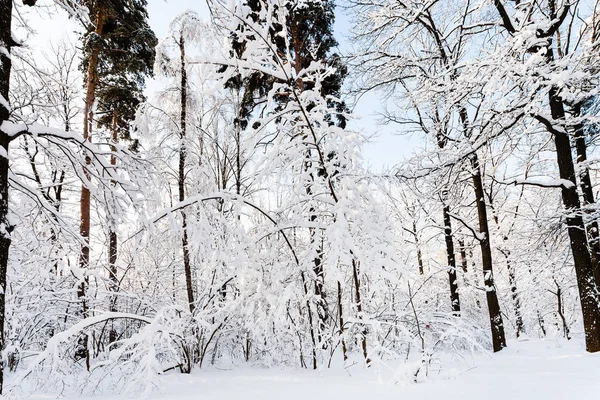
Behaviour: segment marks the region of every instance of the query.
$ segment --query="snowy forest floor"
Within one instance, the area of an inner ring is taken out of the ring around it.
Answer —
[[[570,341],[562,340],[540,340],[511,341],[508,348],[497,354],[463,358],[446,356],[447,360],[438,359],[427,376],[418,383],[414,382],[413,374],[418,363],[377,364],[367,370],[352,362],[350,366],[315,371],[277,368],[237,368],[226,370],[211,368],[194,370],[191,375],[169,374],[161,377],[163,388],[147,397],[154,400],[229,399],[259,400],[271,399],[302,400],[319,398],[332,399],[398,399],[417,398],[422,399],[467,400],[482,399],[490,400],[545,399],[596,399],[600,390],[600,354],[585,353],[583,340],[575,339]],[[128,395],[95,395],[79,397],[66,396],[66,399],[91,400],[122,400],[139,397]],[[56,398],[48,394],[38,394],[26,398],[33,400]]]

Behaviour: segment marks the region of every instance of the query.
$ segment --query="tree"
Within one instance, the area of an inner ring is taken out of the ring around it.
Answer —
[[[582,57],[587,65],[588,49],[577,49],[581,41],[577,40],[574,48],[570,49],[571,36],[576,34],[566,18],[571,14],[574,19],[579,3],[562,2],[560,7],[556,1],[552,0],[534,12],[534,2],[529,7],[532,16],[523,19],[520,11],[515,11],[513,16],[505,6],[503,1],[495,1],[494,5],[498,15],[502,21],[502,28],[510,37],[507,44],[525,59],[533,61],[527,65],[527,73],[522,79],[511,71],[509,77],[517,82],[524,88],[532,87],[532,76],[538,70],[543,72],[543,80],[535,92],[537,103],[535,109],[531,111],[531,116],[542,125],[553,138],[559,175],[562,180],[560,185],[563,204],[567,214],[565,219],[577,278],[586,336],[586,349],[591,352],[600,351],[600,304],[598,300],[592,257],[595,244],[590,245],[586,236],[586,229],[581,211],[581,204],[577,188],[577,175],[571,150],[572,142],[570,135],[574,125],[568,118],[565,102],[569,96],[565,92],[565,88],[570,86],[570,82],[560,86],[552,82],[551,77],[564,71],[562,64],[567,58],[572,66],[577,65],[576,61]],[[575,71],[571,71],[570,77],[585,89],[576,98],[590,97],[585,92],[596,79],[597,71],[587,70],[583,77],[575,77]],[[575,143],[579,158],[585,159],[580,132],[575,121]],[[595,38],[589,33],[592,28],[582,29],[581,39],[587,39],[593,47]],[[534,37],[525,37],[525,31],[536,24],[545,24],[543,28],[536,29]],[[584,169],[582,177],[585,194],[590,183]],[[561,35],[567,36],[566,46],[561,43]],[[565,54],[564,58],[560,60],[560,54]],[[584,197],[588,202],[593,199]],[[555,51],[555,42],[559,49]],[[548,106],[542,104],[542,99]]]
[[[125,14],[110,14],[103,22],[103,44],[98,56],[97,106],[98,126],[111,132],[112,144],[112,151],[116,153],[116,146],[120,139],[131,140],[131,122],[135,119],[137,108],[145,99],[143,93],[145,77],[152,76],[157,40],[147,22],[146,0],[139,0],[127,6]],[[111,216],[109,223],[109,277],[111,282],[110,290],[118,292],[117,248],[118,248],[117,226],[115,218]],[[112,328],[109,335],[109,343],[116,341],[116,332]],[[111,302],[110,311],[116,312],[116,296]],[[116,165],[117,157],[112,155],[111,164]],[[109,204],[110,208],[115,209],[116,204]],[[137,147],[133,142],[132,147]]]
[[[432,137],[439,150],[438,165],[416,172],[417,176],[443,169],[466,169],[463,165],[467,162],[471,176],[479,227],[477,231],[470,229],[480,244],[482,267],[486,291],[492,341],[495,352],[507,346],[494,276],[493,260],[482,169],[478,153],[479,147],[490,140],[490,134],[486,127],[498,123],[499,117],[482,108],[486,101],[484,95],[475,88],[464,89],[461,77],[466,50],[481,33],[489,29],[489,24],[479,20],[475,4],[458,2],[434,2],[424,9],[420,3],[409,1],[391,2],[385,1],[356,2],[358,25],[356,36],[363,44],[363,48],[356,58],[355,66],[365,78],[361,92],[377,89],[397,90],[398,95],[412,107],[414,116],[390,117],[391,121],[415,127]],[[453,307],[457,312],[459,305],[456,283],[456,266],[452,234],[450,209],[447,204],[448,188],[441,188],[441,200],[445,205],[443,210],[451,299]],[[418,39],[409,46],[401,46],[416,34]],[[446,24],[448,18],[460,21],[458,26]],[[401,177],[406,175],[402,171],[397,174]]]

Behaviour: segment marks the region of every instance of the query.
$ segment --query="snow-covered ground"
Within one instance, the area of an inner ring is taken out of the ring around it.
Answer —
[[[229,399],[260,400],[277,399],[294,400],[318,399],[408,399],[479,400],[556,399],[567,400],[600,399],[600,354],[589,354],[584,351],[582,341],[535,340],[531,341],[510,342],[509,347],[500,353],[490,356],[480,355],[466,359],[449,360],[433,366],[428,377],[418,383],[414,383],[413,372],[416,364],[404,363],[392,365],[378,364],[367,370],[358,365],[316,371],[275,368],[237,368],[230,370],[209,369],[195,370],[192,375],[170,374],[163,376],[163,388],[148,398],[156,400]],[[67,399],[104,400],[121,400],[140,397],[123,395],[119,396],[96,395],[84,397],[67,397]],[[27,397],[32,400],[45,400],[56,397],[42,394]]]

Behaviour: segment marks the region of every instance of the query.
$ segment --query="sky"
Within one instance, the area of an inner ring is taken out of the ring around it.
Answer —
[[[382,101],[377,93],[371,93],[363,96],[355,106],[353,111],[356,118],[348,127],[360,131],[371,140],[363,146],[362,152],[365,165],[377,172],[385,168],[390,168],[418,151],[419,138],[396,134],[396,128],[392,126],[383,126],[378,124],[376,115],[382,108]],[[44,7],[19,7],[18,11],[24,14],[31,25],[35,27],[36,33],[28,36],[26,42],[33,49],[34,54],[48,47],[50,42],[56,42],[66,37],[73,37],[78,25],[67,17],[66,12],[50,13],[45,11]],[[180,13],[188,9],[194,10],[202,17],[208,20],[209,16],[208,8],[204,0],[148,0],[148,11],[150,24],[159,40],[167,34],[169,22]],[[351,18],[346,12],[338,8],[336,12],[335,35],[340,44],[339,51],[343,54],[348,53],[352,47],[348,37],[350,32]],[[44,5],[52,4],[52,0],[44,0],[37,3]],[[153,87],[153,82],[148,82],[149,89]],[[17,37],[22,38],[25,32]]]

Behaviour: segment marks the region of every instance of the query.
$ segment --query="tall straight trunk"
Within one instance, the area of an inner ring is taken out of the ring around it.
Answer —
[[[0,145],[4,156],[0,156],[0,225],[3,229],[0,229],[0,354],[4,354],[5,342],[4,332],[5,322],[5,308],[8,260],[11,241],[10,234],[13,228],[8,219],[9,205],[9,184],[8,180],[9,166],[8,153],[11,137],[4,132],[0,130]],[[11,67],[11,59],[0,50],[0,100],[0,125],[9,119],[10,111],[4,106],[8,104]],[[4,46],[7,52],[10,53],[12,12],[12,0],[0,0],[0,46]],[[4,375],[4,360],[0,355],[0,395],[3,391]]]
[[[99,50],[95,46],[89,56],[86,74],[86,94],[84,108],[83,138],[91,143],[92,137],[95,97],[99,78],[98,73]],[[82,184],[80,200],[80,232],[83,242],[81,249],[79,260],[79,267],[83,272],[88,268],[90,259],[90,214],[91,200],[90,191]],[[88,318],[88,307],[86,299],[86,288],[88,279],[84,276],[78,286],[77,295],[81,302],[82,312],[82,318]],[[88,336],[83,334],[78,344],[78,354],[85,358],[88,372],[90,368],[90,356],[88,348]],[[94,34],[101,37],[103,33],[106,9],[99,7],[96,17]],[[88,156],[85,163],[89,165],[90,161]]]
[[[490,235],[485,197],[481,167],[477,153],[474,153],[470,158],[472,170],[472,179],[478,216],[479,228],[479,235],[478,239],[480,246],[484,279],[490,324],[493,348],[494,352],[501,351],[506,345],[505,333],[503,323],[493,272],[493,261],[490,240]],[[461,107],[459,111],[459,116],[465,136],[468,140],[471,136],[468,113],[466,108]]]
[[[484,278],[484,286],[486,290],[486,294],[490,323],[492,338],[493,349],[495,353],[506,347],[506,342],[503,322],[495,285],[493,271],[493,263],[486,205],[484,194],[483,183],[479,161],[475,153],[471,158],[472,170],[472,178],[476,200],[479,224],[479,240],[482,258]]]
[[[460,313],[460,302],[456,274],[456,262],[452,232],[450,212],[450,208],[447,204],[448,188],[444,187],[442,191],[443,218],[444,224],[444,236],[446,248],[447,260],[447,266],[449,281],[451,305],[453,314],[458,316]],[[446,137],[438,136],[437,143],[439,148],[443,149],[447,143]]]
[[[593,191],[589,169],[585,164],[587,160],[587,145],[585,137],[584,123],[577,123],[574,129],[575,145],[577,157],[577,161],[580,169],[579,175],[583,201],[584,206],[595,204],[595,197]],[[590,250],[590,254],[596,286],[600,287],[600,243],[598,222],[595,218],[586,228]],[[581,104],[577,104],[573,109],[575,117],[581,116]]]
[[[560,179],[569,181],[573,185],[563,185],[561,191],[563,204],[567,212],[565,220],[567,226],[576,274],[583,319],[587,351],[592,352],[600,351],[600,305],[598,301],[598,295],[590,253],[587,240],[585,227],[581,213],[581,207],[577,190],[577,184],[574,163],[571,150],[571,143],[567,132],[560,127],[556,130],[553,126],[546,125],[554,137]],[[549,102],[552,119],[557,122],[565,119],[565,111],[558,87],[552,86],[549,92]],[[549,47],[547,53],[547,63],[551,65],[554,61],[553,49]]]
[[[111,297],[109,307],[109,311],[113,312],[117,311],[116,305],[117,297],[116,293],[119,291],[119,283],[117,274],[118,238],[116,230],[116,223],[109,217],[109,247],[108,251],[109,259],[109,290],[114,293]],[[118,142],[118,133],[117,126],[118,116],[115,111],[112,118],[112,142],[111,151],[116,153],[116,145]],[[109,343],[114,343],[117,338],[117,333],[114,327],[114,322],[111,320],[111,328],[109,334]],[[116,154],[111,154],[111,165],[116,167]]]
[[[179,154],[178,180],[179,202],[185,201],[185,165],[187,152],[186,147],[187,111],[187,78],[185,48],[185,40],[182,32],[179,43],[181,68],[180,95],[180,138],[181,140]],[[191,264],[189,249],[187,225],[187,216],[183,208],[181,212],[182,218],[182,226],[183,232],[182,245],[184,268],[186,282],[187,296],[190,313],[194,313],[195,308],[192,277]]]
[[[449,281],[451,305],[453,314],[456,316],[460,316],[460,301],[458,289],[456,269],[456,264],[452,231],[449,206],[444,205],[443,210],[444,230],[447,258],[447,268]],[[447,197],[445,193],[443,197]]]

